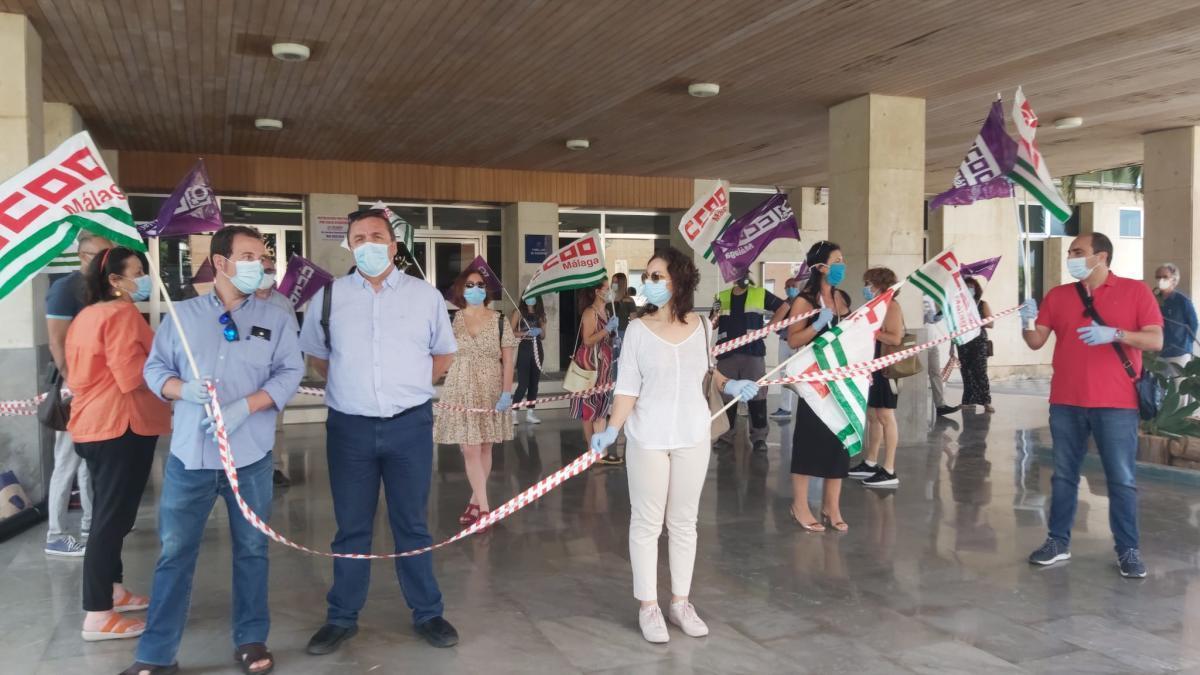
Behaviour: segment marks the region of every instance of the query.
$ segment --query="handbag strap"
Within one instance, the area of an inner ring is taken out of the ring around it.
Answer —
[[[1093,303],[1093,299],[1084,286],[1083,282],[1077,282],[1074,285],[1081,300],[1084,306],[1085,312],[1090,317],[1098,324],[1104,326],[1109,326],[1098,313]],[[1137,380],[1138,376],[1134,369],[1131,361],[1122,346],[1116,342],[1112,342],[1111,345],[1117,354],[1120,361],[1128,377],[1132,380]]]
[[[709,370],[713,370],[716,366],[715,359],[712,354],[713,344],[712,329],[712,325],[707,316],[700,315],[700,320],[704,328],[706,338],[705,341],[705,350],[708,362]]]

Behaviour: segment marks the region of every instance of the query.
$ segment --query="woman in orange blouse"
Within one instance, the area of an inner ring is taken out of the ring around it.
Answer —
[[[150,599],[129,592],[123,585],[121,554],[124,536],[132,529],[153,459],[157,436],[170,432],[170,408],[147,388],[142,373],[154,335],[133,302],[148,297],[150,285],[139,254],[120,246],[101,253],[84,273],[89,303],[73,321],[66,336],[67,384],[74,395],[68,427],[74,438],[76,451],[87,463],[94,485],[93,524],[85,553],[83,580],[83,640],[95,641],[138,637],[145,629],[144,622],[125,618],[120,613],[147,609]]]

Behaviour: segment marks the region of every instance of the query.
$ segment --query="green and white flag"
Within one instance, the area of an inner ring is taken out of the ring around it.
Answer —
[[[881,327],[894,292],[890,289],[856,310],[853,314],[818,336],[786,364],[785,371],[788,377],[813,373],[865,362],[874,358],[875,334]],[[856,376],[822,382],[800,382],[790,385],[804,400],[820,419],[841,442],[851,457],[860,453],[866,437],[865,424],[867,404],[867,394],[871,379],[869,375]]]
[[[1023,187],[1060,221],[1064,222],[1070,218],[1071,212],[1070,206],[1054,186],[1053,179],[1039,150],[1035,138],[1039,120],[1025,97],[1022,90],[1019,86],[1015,93],[1012,116],[1019,134],[1018,157],[1009,176],[1013,181]]]
[[[920,268],[909,275],[908,281],[918,288],[932,300],[942,314],[948,332],[955,332],[965,326],[979,323],[980,317],[972,291],[966,284],[961,271],[961,265],[952,250],[947,250],[940,253]],[[961,345],[974,339],[980,335],[980,329],[977,328],[953,339],[955,343]]]
[[[700,252],[704,258],[710,262],[715,262],[715,255],[712,248],[712,242],[722,234],[732,221],[728,192],[723,183],[719,182],[712,193],[701,196],[684,215],[679,224],[678,229],[694,250]]]
[[[68,139],[52,152],[0,185],[0,299],[6,296],[61,255],[71,247],[81,229],[86,229],[119,245],[142,251],[147,249],[134,224],[126,195],[114,182],[89,134],[84,131]]]
[[[61,254],[49,262],[40,272],[47,274],[60,274],[69,273],[80,269],[80,262],[78,256],[78,241],[76,240]]]
[[[525,299],[541,296],[548,293],[596,286],[607,278],[607,273],[600,235],[597,231],[592,231],[583,237],[571,242],[548,257],[531,279],[523,295]]]

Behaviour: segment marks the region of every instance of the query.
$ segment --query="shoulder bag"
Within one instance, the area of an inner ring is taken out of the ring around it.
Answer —
[[[917,354],[915,354],[883,369],[884,378],[895,380],[907,378],[922,372],[922,367]],[[881,345],[881,356],[885,356],[911,348],[918,343],[914,333],[905,332],[899,345]]]
[[[1136,372],[1122,345],[1115,341],[1110,343],[1116,353],[1123,368],[1134,387],[1138,402],[1139,417],[1143,420],[1150,420],[1158,415],[1160,398],[1157,383],[1153,377],[1147,377],[1144,368],[1141,374]],[[1074,285],[1084,307],[1085,313],[1098,324],[1104,326],[1109,326],[1098,313],[1093,304],[1093,299],[1084,287],[1083,282],[1076,282]]]
[[[716,415],[716,419],[711,421],[711,436],[716,438],[728,432],[730,428],[729,420],[723,410],[725,403],[715,377],[716,364],[712,355],[713,341],[711,330],[711,324],[707,317],[700,316],[700,320],[704,328],[706,337],[705,344],[705,351],[708,362],[709,368],[702,382],[703,390],[707,401],[710,416]]]
[[[563,384],[564,390],[573,393],[579,393],[595,387],[599,374],[597,370],[586,368],[579,364],[577,357],[579,347],[581,340],[581,333],[577,331],[577,340],[568,369],[564,377]],[[597,359],[597,348],[593,346],[593,364]]]
[[[60,371],[55,367],[49,375],[49,389],[45,398],[37,406],[37,417],[42,424],[56,431],[66,431],[70,416],[70,399],[64,400],[61,393],[64,379]]]

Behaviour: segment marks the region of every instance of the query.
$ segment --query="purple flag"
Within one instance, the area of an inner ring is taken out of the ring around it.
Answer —
[[[286,272],[277,287],[277,291],[289,298],[296,310],[303,305],[319,290],[333,281],[333,277],[327,272],[310,261],[298,255],[292,255],[288,260]]]
[[[930,209],[937,209],[944,205],[969,205],[979,200],[1012,196],[1012,185],[1006,176],[1013,168],[1017,157],[1018,147],[1016,142],[1006,133],[1002,103],[998,100],[993,103],[987,118],[956,173],[951,189],[936,196],[930,203]]]
[[[963,276],[980,276],[990,281],[995,271],[1002,256],[995,257],[961,265],[960,271]]]
[[[195,274],[189,282],[193,284],[202,283],[213,283],[215,280],[215,269],[211,256],[206,258],[197,269]]]
[[[482,276],[484,281],[493,295],[498,295],[502,290],[502,284],[497,276],[482,256],[477,256],[468,266],[468,268],[477,272]]]
[[[712,244],[714,256],[725,282],[733,282],[743,276],[765,248],[774,240],[780,238],[799,239],[799,227],[787,198],[783,193],[776,193],[730,224]]]
[[[215,194],[211,187],[205,164],[201,158],[192,168],[162,205],[155,220],[137,227],[142,235],[148,237],[173,237],[212,232],[223,227],[219,205]]]

